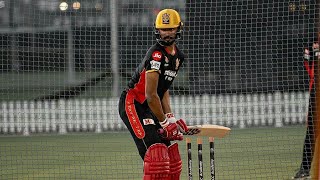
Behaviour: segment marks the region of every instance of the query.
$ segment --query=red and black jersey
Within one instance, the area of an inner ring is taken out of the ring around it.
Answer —
[[[146,100],[145,93],[145,76],[147,72],[156,71],[159,73],[159,78],[157,90],[158,96],[162,99],[164,94],[170,87],[173,81],[177,75],[177,73],[184,61],[184,54],[179,50],[177,46],[175,46],[175,54],[173,56],[166,51],[165,47],[160,45],[156,43],[147,51],[146,55],[141,63],[137,68],[128,84],[128,88],[134,92],[136,96],[136,100],[142,104]]]

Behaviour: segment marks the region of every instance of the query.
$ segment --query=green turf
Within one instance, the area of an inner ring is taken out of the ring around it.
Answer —
[[[142,173],[142,162],[128,133],[125,132],[121,133],[104,133],[98,134],[90,133],[59,135],[34,135],[26,137],[16,136],[0,136],[0,163],[1,174],[0,179],[108,179],[112,180],[121,179],[141,179]],[[223,139],[216,139],[215,144],[216,171],[217,179],[223,180],[232,179],[290,179],[301,160],[301,153],[305,131],[305,127],[271,128],[233,129],[229,136]],[[204,139],[203,151],[204,155],[205,179],[209,179],[209,154],[208,141]],[[196,140],[193,136],[193,169],[194,179],[198,179],[197,166]],[[185,162],[186,156],[185,141],[179,142],[181,154],[184,161],[182,175],[182,179],[187,179]]]

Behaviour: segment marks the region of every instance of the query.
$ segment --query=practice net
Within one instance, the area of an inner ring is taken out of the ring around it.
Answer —
[[[318,71],[311,71],[313,66],[317,70],[317,60],[312,47],[317,40],[317,28],[319,21],[318,5],[315,0],[306,1],[296,0],[278,2],[269,0],[253,1],[247,0],[203,1],[109,0],[0,0],[0,111],[0,179],[142,179],[143,171],[143,163],[130,135],[118,114],[118,100],[133,72],[142,60],[150,46],[156,43],[153,24],[157,13],[164,8],[173,8],[179,12],[184,24],[182,38],[177,44],[186,56],[186,61],[170,89],[172,109],[176,117],[185,119],[189,125],[212,124],[230,127],[232,132],[224,138],[216,138],[214,146],[216,179],[291,179],[302,166],[308,173],[315,150],[316,127],[316,86],[311,83]],[[203,136],[204,179],[210,179],[209,151],[209,141]],[[193,178],[198,179],[198,166],[196,136],[190,136],[192,141]],[[187,179],[187,154],[185,141],[180,141],[179,145],[183,163],[182,179]],[[304,55],[305,49],[310,50],[310,58]],[[314,160],[314,167],[319,167]]]

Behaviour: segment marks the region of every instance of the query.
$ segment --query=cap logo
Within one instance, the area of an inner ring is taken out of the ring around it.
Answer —
[[[162,16],[162,23],[165,24],[169,24],[170,22],[170,14],[166,13],[165,12]]]

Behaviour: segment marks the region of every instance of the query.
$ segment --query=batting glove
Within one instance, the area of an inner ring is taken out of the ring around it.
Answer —
[[[304,50],[304,54],[303,58],[304,56],[304,61],[308,61],[306,62],[310,61],[310,52],[308,48],[305,48]]]
[[[313,43],[312,49],[313,49],[314,56],[317,60],[319,57],[319,43],[315,42],[317,43]]]
[[[187,132],[188,130],[188,128],[186,122],[182,119],[176,120],[176,119],[173,113],[166,113],[165,115],[167,120],[172,123],[176,123],[178,126],[180,132],[183,133]]]
[[[183,140],[183,136],[179,131],[178,125],[175,123],[173,123],[169,122],[167,118],[162,122],[160,122],[160,124],[162,127],[162,129],[158,131],[162,136],[165,139],[170,141],[179,140]]]

